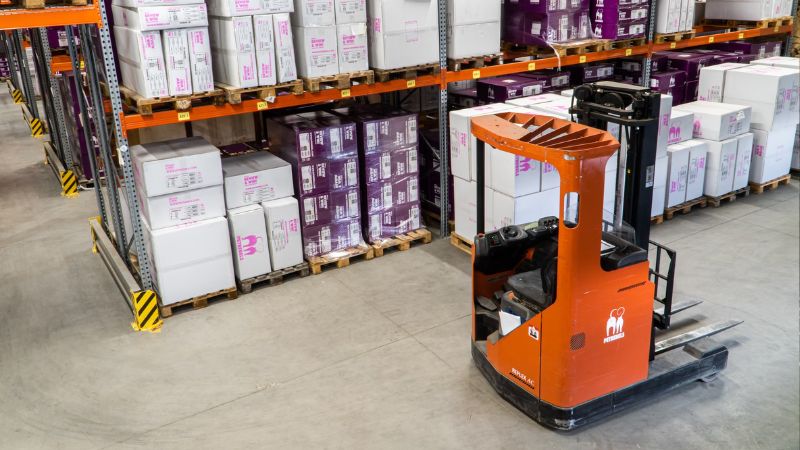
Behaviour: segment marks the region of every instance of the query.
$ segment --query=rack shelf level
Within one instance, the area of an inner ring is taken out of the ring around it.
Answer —
[[[12,30],[32,28],[64,26],[69,25],[94,24],[101,25],[101,18],[98,3],[85,6],[60,6],[48,7],[40,9],[8,9],[0,10],[0,30]]]

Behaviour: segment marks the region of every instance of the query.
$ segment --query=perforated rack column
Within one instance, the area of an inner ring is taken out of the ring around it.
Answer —
[[[52,122],[56,122],[57,131],[60,144],[60,149],[65,167],[70,170],[74,169],[73,162],[71,145],[67,133],[63,105],[59,86],[55,77],[50,69],[52,62],[52,56],[45,28],[39,28],[39,37],[37,43],[41,48],[44,59],[43,69],[45,73],[39,75],[44,80],[46,76],[50,85],[50,94],[52,102],[52,108],[55,116]],[[52,128],[50,131],[52,137]]]
[[[440,237],[446,239],[449,235],[449,184],[449,149],[448,140],[449,136],[448,121],[448,95],[447,82],[440,84],[439,99],[439,145],[440,189]],[[440,71],[444,80],[446,80],[447,68],[447,0],[438,0],[439,57]]]

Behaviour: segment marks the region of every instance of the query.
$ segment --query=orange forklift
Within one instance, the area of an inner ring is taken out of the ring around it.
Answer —
[[[713,379],[727,364],[728,350],[708,337],[742,322],[735,320],[721,322],[660,341],[656,333],[669,328],[671,315],[700,302],[692,300],[672,305],[675,252],[648,240],[660,97],[647,89],[613,82],[600,82],[576,88],[571,111],[581,124],[536,114],[507,113],[473,118],[471,129],[476,138],[478,229],[473,248],[473,306],[472,357],[479,370],[500,395],[538,423],[560,430],[572,430],[692,381]],[[484,233],[484,152],[486,143],[498,150],[552,164],[560,173],[560,217],[543,217],[537,222]],[[608,122],[620,124],[629,148],[619,153],[618,191],[627,193],[618,197],[613,223],[602,220],[605,166],[621,144],[606,129]]]

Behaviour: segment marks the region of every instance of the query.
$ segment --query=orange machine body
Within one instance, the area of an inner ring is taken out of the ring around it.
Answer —
[[[572,407],[647,379],[652,326],[654,285],[648,279],[648,265],[646,261],[611,271],[601,268],[602,219],[605,168],[608,160],[619,147],[619,143],[606,132],[558,119],[536,115],[507,113],[473,118],[472,133],[479,139],[498,150],[549,163],[557,169],[561,177],[557,261],[556,297],[553,304],[505,336],[485,341],[487,359],[497,372],[542,401],[561,408]],[[491,274],[473,273],[473,296],[491,296],[512,273]],[[578,194],[578,220],[574,228],[565,223],[564,197],[571,193]],[[477,338],[473,320],[473,341]]]

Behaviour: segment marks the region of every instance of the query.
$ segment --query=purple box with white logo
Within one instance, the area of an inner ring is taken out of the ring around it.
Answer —
[[[573,12],[577,10],[586,9],[588,5],[588,0],[508,0],[506,3],[508,7],[520,12],[529,14],[532,13],[545,13],[568,12]]]
[[[577,85],[605,80],[613,79],[615,72],[615,68],[613,63],[598,63],[598,64],[574,66],[570,66],[569,69],[571,73],[571,80],[570,84]]]
[[[704,67],[715,65],[719,63],[713,55],[680,52],[682,53],[671,53],[671,52],[666,55],[669,59],[669,64],[671,68],[682,71],[686,73],[686,81],[693,81],[698,80],[700,71]]]
[[[669,94],[673,96],[673,106],[683,102],[685,91],[686,77],[686,73],[679,70],[669,70],[671,71],[653,73],[651,74],[650,85],[651,89],[661,93]]]
[[[708,46],[711,48],[729,52],[753,55],[758,55],[758,59],[773,55],[767,53],[771,43],[761,42],[735,41],[729,41],[731,42],[719,43]]]
[[[372,214],[386,210],[394,207],[419,203],[419,181],[417,176],[398,177],[384,182],[367,184],[365,197],[366,209],[366,214]]]
[[[540,94],[544,91],[545,83],[543,80],[538,80],[519,75],[510,75],[508,76],[483,79],[478,81],[477,85],[478,97],[484,101],[497,102],[504,102],[511,99]]]
[[[367,222],[366,231],[369,242],[379,241],[383,237],[397,235],[418,229],[422,226],[420,218],[420,208],[419,204],[410,204],[387,209],[367,216]]]
[[[291,158],[303,163],[314,161],[323,161],[331,159],[352,157],[358,154],[358,147],[356,139],[356,125],[330,113],[321,112],[282,116],[270,119],[268,127],[271,144],[286,149],[293,146],[295,155]]]
[[[372,153],[365,155],[364,162],[364,171],[365,183],[373,183],[385,181],[394,178],[418,173],[418,155],[417,146],[391,151],[385,151],[378,153]]]
[[[571,74],[573,73],[568,70],[559,71],[555,70],[539,70],[541,71],[519,73],[519,76],[540,81],[543,85],[543,92],[547,92],[566,89],[571,85]]]
[[[533,13],[527,12],[514,3],[506,3],[504,9],[502,37],[504,41],[522,45],[545,46],[549,43],[566,42],[574,37],[570,35],[575,21],[573,12]]]
[[[308,257],[324,255],[329,253],[343,250],[363,243],[363,239],[361,233],[361,218],[346,219],[316,226],[304,227],[303,234],[304,253]]]
[[[328,161],[319,161],[299,164],[294,161],[289,160],[293,166],[297,167],[297,181],[298,187],[297,191],[303,196],[312,195],[316,195],[336,190],[347,189],[358,187],[358,158],[354,156],[343,159],[332,159]]]
[[[338,109],[333,112],[346,120],[355,121],[358,131],[358,147],[364,155],[376,152],[390,151],[416,145],[418,136],[417,127],[417,114],[408,112],[400,109],[381,104],[370,104]]]
[[[360,217],[359,189],[354,188],[349,190],[334,191],[317,195],[305,196],[300,203],[301,211],[301,217],[303,221],[303,227],[319,225],[350,218],[356,219]]]

